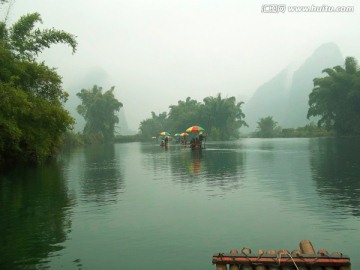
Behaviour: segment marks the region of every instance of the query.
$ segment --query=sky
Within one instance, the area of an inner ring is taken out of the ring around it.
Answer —
[[[38,57],[50,67],[54,67],[63,78],[64,88],[73,100],[77,99],[76,93],[84,88],[89,89],[95,84],[102,86],[105,91],[115,86],[115,97],[122,102],[129,128],[137,131],[141,121],[151,117],[151,112],[160,113],[169,111],[169,107],[189,97],[200,102],[206,97],[221,94],[223,98],[233,96],[239,101],[248,101],[257,88],[275,76],[290,64],[303,61],[322,43],[333,42],[338,45],[344,57],[352,56],[360,60],[360,0],[344,0],[340,1],[298,0],[277,1],[261,0],[243,1],[237,0],[64,0],[14,0],[6,19],[9,26],[26,13],[39,12],[44,23],[37,26],[41,28],[55,28],[75,35],[78,43],[77,51],[74,55],[67,45],[55,45],[45,51]],[[290,6],[298,6],[319,7],[325,5],[329,7],[347,6],[353,8],[353,12],[289,12]],[[4,19],[8,6],[1,6],[1,15]],[[271,10],[275,11],[279,4],[284,12],[266,12]]]

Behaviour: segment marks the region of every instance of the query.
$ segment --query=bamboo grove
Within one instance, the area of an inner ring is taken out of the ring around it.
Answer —
[[[77,47],[77,43],[74,36],[68,33],[52,29],[41,30],[35,27],[37,23],[42,23],[39,13],[34,13],[23,16],[9,28],[5,22],[0,22],[0,57],[1,61],[0,72],[0,164],[17,162],[21,161],[38,163],[56,154],[62,143],[62,135],[75,122],[68,112],[64,109],[63,104],[67,99],[68,95],[62,88],[62,81],[60,75],[52,68],[46,66],[44,62],[38,62],[37,57],[45,48],[49,48],[52,44],[61,43],[69,45],[74,53]]]
[[[140,123],[140,132],[143,139],[151,138],[152,136],[156,136],[160,131],[165,130],[172,132],[170,133],[184,132],[189,127],[195,125],[201,125],[206,131],[207,135],[211,137],[212,140],[222,140],[235,139],[239,138],[239,130],[242,125],[247,125],[244,119],[245,115],[242,111],[241,106],[244,102],[236,102],[236,97],[222,98],[220,93],[215,97],[207,97],[203,99],[203,102],[199,102],[188,97],[185,101],[178,101],[178,105],[171,105],[169,113],[164,112],[157,115],[152,111],[152,117],[145,120]]]

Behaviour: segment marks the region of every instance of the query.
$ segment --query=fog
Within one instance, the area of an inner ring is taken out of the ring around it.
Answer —
[[[261,1],[219,0],[67,0],[16,0],[11,7],[7,23],[12,24],[22,15],[33,12],[39,12],[43,20],[42,28],[53,28],[77,35],[78,46],[76,54],[72,54],[70,48],[64,45],[55,45],[45,51],[38,57],[46,62],[48,66],[55,67],[63,78],[64,87],[70,94],[72,100],[81,103],[74,95],[83,88],[90,88],[95,83],[106,90],[115,85],[115,97],[123,103],[129,128],[137,132],[140,121],[150,117],[152,110],[156,113],[169,112],[169,106],[189,97],[201,101],[206,97],[221,93],[222,97],[235,96],[238,101],[245,101],[249,99],[256,89],[290,64],[301,61],[323,43],[334,42],[339,46],[344,57],[353,56],[360,60],[360,1],[326,1],[326,5],[335,7],[339,5],[355,7],[353,12],[295,12],[263,13],[262,9],[264,4],[282,4],[277,2]],[[293,5],[310,5],[322,6],[323,2],[299,0],[295,1],[281,1]],[[8,5],[3,5],[1,10],[3,19]]]

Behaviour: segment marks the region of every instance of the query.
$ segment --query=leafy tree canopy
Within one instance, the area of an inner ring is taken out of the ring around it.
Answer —
[[[43,23],[39,13],[32,13],[21,17],[20,19],[7,30],[1,27],[2,31],[1,36],[6,39],[10,50],[14,53],[15,57],[21,60],[33,61],[43,49],[48,48],[54,44],[60,43],[69,45],[72,49],[73,53],[75,53],[77,45],[76,37],[73,35],[66,32],[53,29],[46,29],[42,30],[34,27],[38,23]]]
[[[355,58],[347,56],[344,67],[340,66],[336,66],[332,68],[327,68],[322,71],[327,75],[324,77],[314,79],[314,87],[309,96],[309,108],[307,118],[319,116],[318,126],[327,128],[329,130],[334,130],[339,135],[360,135],[360,71]]]
[[[76,47],[76,42],[72,35],[57,30],[33,30],[34,22],[41,20],[38,13],[24,16],[12,26],[8,28],[4,22],[0,22],[0,144],[0,165],[5,163],[30,162],[39,162],[55,154],[61,145],[63,133],[71,127],[74,121],[68,112],[63,108],[63,104],[66,100],[67,94],[62,88],[61,78],[54,69],[48,67],[43,63],[37,63],[35,56],[45,48],[55,43],[70,43],[74,51]],[[25,45],[20,45],[22,37]],[[61,38],[65,35],[69,38]]]
[[[189,97],[184,101],[178,101],[178,104],[169,106],[170,111],[167,117],[166,113],[161,114],[166,118],[159,120],[154,113],[152,118],[147,119],[140,123],[140,131],[144,139],[147,139],[157,135],[162,131],[166,130],[172,133],[179,133],[183,132],[189,127],[195,125],[199,125],[205,128],[208,137],[214,140],[225,140],[237,138],[239,137],[239,128],[247,123],[244,120],[245,116],[241,109],[242,102],[236,103],[236,99],[233,97],[223,99],[219,93],[216,97],[209,97],[205,98],[203,103],[194,100]]]
[[[230,139],[239,138],[239,129],[243,126],[247,126],[247,124],[244,120],[245,116],[241,108],[243,102],[238,102],[237,104],[235,97],[222,98],[220,93],[215,97],[207,97],[204,99],[203,114],[204,126],[206,126],[213,139],[218,140],[225,140]]]
[[[155,136],[158,136],[160,132],[165,131],[167,131],[167,113],[165,112],[158,114],[160,115],[155,115],[157,114],[153,112],[151,113],[152,117],[144,120],[140,122],[140,127],[139,127],[142,139],[147,140]]]
[[[114,87],[113,87],[104,93],[102,92],[102,88],[95,85],[90,89],[82,89],[77,95],[81,100],[83,104],[78,105],[77,109],[78,113],[84,117],[86,121],[84,129],[84,134],[92,136],[95,135],[100,135],[100,138],[107,142],[109,141],[113,141],[114,137],[114,132],[115,124],[119,122],[118,118],[115,114],[115,112],[119,111],[123,104],[114,97]]]
[[[184,132],[187,128],[200,122],[201,110],[202,108],[200,103],[194,100],[189,97],[187,97],[185,101],[178,101],[178,104],[169,106],[170,110],[167,120],[166,125],[167,129],[171,130],[174,132],[179,133]]]
[[[278,123],[274,121],[272,116],[267,116],[269,117],[262,118],[257,122],[258,126],[257,129],[259,130],[256,132],[259,137],[268,138],[274,137],[276,133],[277,124]]]

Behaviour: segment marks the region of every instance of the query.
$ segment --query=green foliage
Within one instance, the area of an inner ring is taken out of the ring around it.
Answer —
[[[15,54],[18,59],[24,60],[33,61],[38,54],[43,51],[44,48],[49,48],[53,44],[61,43],[69,45],[72,48],[73,54],[76,50],[77,43],[74,35],[65,32],[53,29],[49,29],[41,30],[38,28],[34,29],[36,23],[42,23],[42,21],[39,13],[32,13],[21,17],[8,31],[8,41],[11,49]]]
[[[245,116],[241,109],[242,102],[236,103],[235,97],[231,97],[223,99],[220,93],[215,97],[207,97],[203,100],[204,104],[202,112],[203,117],[204,127],[213,140],[222,140],[235,139],[239,138],[239,130],[241,126],[248,126],[244,120]]]
[[[320,127],[313,123],[309,123],[311,124],[306,125],[303,127],[293,128],[281,129],[280,134],[279,132],[278,137],[326,137],[333,136],[332,132]]]
[[[169,106],[170,110],[167,123],[167,128],[172,131],[177,133],[180,132],[184,132],[186,128],[187,128],[199,122],[201,113],[201,104],[195,100],[193,100],[188,96],[185,101],[178,101],[178,104]]]
[[[0,144],[0,152],[9,160],[28,162],[39,162],[56,153],[62,142],[62,134],[73,124],[73,120],[69,114],[62,106],[61,102],[51,102],[26,92],[18,88],[14,88],[9,84],[0,83],[0,125],[1,129]]]
[[[258,130],[251,135],[254,137],[268,138],[281,137],[287,138],[296,137],[328,137],[333,135],[333,133],[322,128],[313,123],[308,124],[303,127],[293,128],[282,128],[275,122],[271,116],[259,119],[258,126]]]
[[[154,113],[152,113],[152,118],[146,119],[140,123],[140,130],[142,138],[150,140],[154,136],[158,136],[159,132],[164,131],[169,131],[171,134],[184,132],[189,127],[195,125],[203,126],[207,134],[207,137],[213,140],[222,140],[235,139],[239,137],[239,128],[247,123],[243,120],[245,116],[241,109],[242,102],[236,103],[236,99],[233,97],[222,99],[220,93],[215,97],[208,97],[204,99],[204,103],[197,102],[189,97],[184,101],[178,101],[178,104],[169,106],[170,110],[168,117],[165,112],[158,116]]]
[[[309,96],[309,108],[307,118],[319,116],[318,127],[324,127],[328,130],[334,130],[339,135],[360,135],[360,71],[357,65],[357,61],[352,57],[347,57],[345,61],[345,67],[338,66],[331,68],[324,69],[323,72],[327,74],[324,78],[314,78],[314,87]]]
[[[102,94],[102,88],[94,85],[92,89],[83,89],[76,95],[82,100],[82,104],[77,107],[77,112],[85,118],[86,122],[84,129],[84,133],[86,140],[86,142],[90,143],[101,142],[106,142],[113,141],[114,137],[114,130],[115,124],[119,122],[118,118],[115,114],[115,112],[120,110],[123,105],[113,96],[114,87]]]
[[[118,143],[136,142],[142,141],[142,139],[140,135],[141,134],[137,134],[133,135],[116,135],[115,138],[115,142]],[[149,140],[144,140],[147,141]]]
[[[269,117],[261,118],[258,122],[257,121],[258,125],[256,133],[257,137],[268,138],[275,137],[276,133],[276,131],[278,131],[277,127],[277,122],[274,121],[272,116],[267,116]]]
[[[164,131],[168,131],[167,126],[167,113],[165,112],[161,113],[157,116],[153,111],[152,113],[152,117],[145,120],[141,121],[139,129],[140,129],[140,133],[142,140],[149,141],[150,141],[152,137],[157,136],[158,136],[160,132]]]
[[[76,133],[70,130],[67,130],[63,135],[63,143],[65,148],[72,148],[78,146],[84,145],[84,135],[78,132]]]
[[[0,153],[5,156],[6,155],[20,155],[21,151],[20,142],[23,134],[23,130],[20,125],[20,121],[30,112],[31,107],[31,103],[28,98],[25,92],[20,89],[17,89],[11,86],[11,84],[0,82],[0,149]],[[0,163],[4,161],[5,160],[0,160]]]
[[[54,39],[57,34],[53,32],[54,36],[45,41],[41,31],[32,31],[33,24],[27,23],[25,28],[23,21],[27,21],[23,17],[8,30],[4,22],[0,23],[0,59],[1,63],[0,70],[0,165],[6,163],[29,162],[40,162],[55,154],[62,144],[63,133],[71,127],[74,121],[70,115],[63,107],[62,102],[66,102],[67,94],[61,87],[61,78],[54,69],[49,68],[43,63],[36,63],[34,56],[46,47],[55,42],[66,42],[61,39]],[[13,44],[20,43],[21,32],[25,35],[32,32],[32,36],[25,41],[31,49],[23,50]],[[23,57],[25,52],[32,57]],[[13,35],[16,28],[18,36]],[[35,45],[41,42],[44,46]],[[34,16],[39,20],[39,15]],[[77,43],[73,43],[74,49]]]
[[[313,123],[309,123],[311,124],[306,125],[303,127],[299,127],[295,130],[295,134],[293,134],[297,137],[326,137],[334,135],[332,133],[332,132],[326,130],[320,127]]]
[[[28,114],[25,115],[22,123],[25,136],[22,143],[32,155],[37,155],[41,157],[45,157],[51,153],[56,153],[56,152],[62,143],[62,134],[66,132],[66,130],[70,128],[73,123],[73,119],[66,110],[64,110],[60,102],[49,102],[45,99],[34,96],[30,100],[33,106],[36,104],[36,107],[32,107]]]

